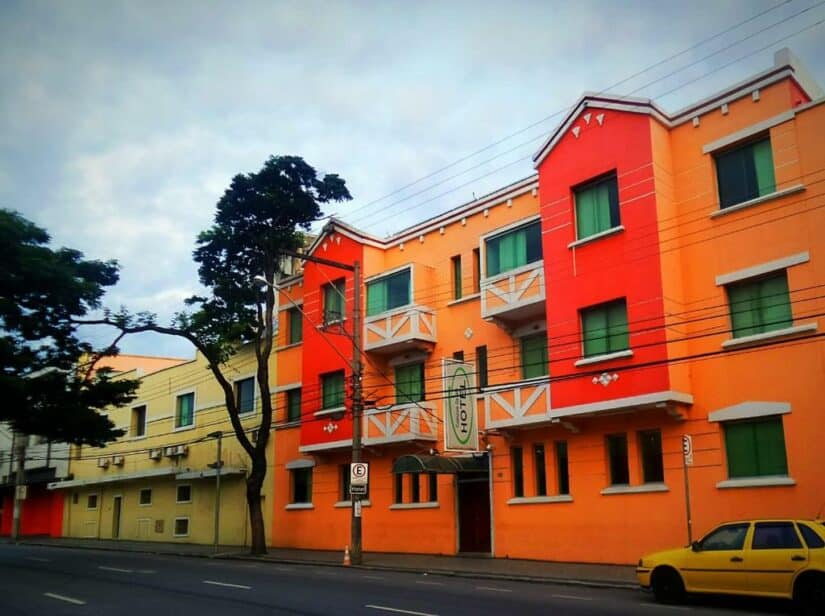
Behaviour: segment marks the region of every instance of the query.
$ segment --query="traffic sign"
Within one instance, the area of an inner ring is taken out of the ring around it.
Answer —
[[[368,485],[369,467],[368,463],[359,462],[355,463],[351,463],[350,472],[350,483],[351,487],[360,486],[366,487]]]
[[[682,445],[684,460],[686,466],[693,466],[693,446],[692,437],[689,435],[682,435]]]

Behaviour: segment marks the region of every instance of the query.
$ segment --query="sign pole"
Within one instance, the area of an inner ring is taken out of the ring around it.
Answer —
[[[352,463],[360,463],[362,451],[362,376],[361,347],[362,318],[361,313],[361,269],[359,260],[355,260],[353,264],[353,278],[354,296],[352,344],[353,348],[352,367],[353,378],[352,409],[353,420],[352,455]],[[360,565],[362,561],[362,526],[360,494],[351,494],[351,561],[353,565]]]
[[[692,518],[690,502],[690,492],[688,468],[693,464],[693,453],[692,438],[688,435],[683,435],[682,439],[683,451],[683,470],[684,478],[685,498],[688,545],[692,544]]]

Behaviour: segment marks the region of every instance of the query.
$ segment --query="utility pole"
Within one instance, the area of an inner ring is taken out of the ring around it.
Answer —
[[[27,437],[24,435],[19,435],[16,443],[17,457],[17,465],[15,481],[15,487],[13,513],[11,536],[11,540],[16,542],[19,537],[20,525],[23,503],[25,496],[25,458]]]
[[[215,495],[214,518],[214,549],[217,554],[219,547],[220,519],[221,491],[221,485],[220,481],[222,464],[222,431],[215,431],[206,436],[217,439],[217,448],[216,461],[214,465],[215,471]]]

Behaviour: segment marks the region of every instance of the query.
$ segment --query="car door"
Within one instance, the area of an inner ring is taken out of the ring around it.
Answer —
[[[790,597],[792,590],[792,582],[797,571],[807,566],[808,560],[808,550],[804,545],[793,521],[767,521],[765,522],[756,522],[747,554],[747,579],[749,591],[754,594],[771,595]]]
[[[745,543],[751,524],[746,522],[721,525],[709,533],[696,545],[696,549],[686,556],[681,572],[687,589],[692,592],[727,593],[746,592],[745,563]]]

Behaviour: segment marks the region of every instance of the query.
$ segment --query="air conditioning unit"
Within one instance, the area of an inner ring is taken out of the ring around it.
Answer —
[[[165,447],[164,450],[164,455],[168,457],[172,457],[176,455],[176,448],[175,446],[171,446],[169,447]]]
[[[162,454],[162,450],[160,449],[151,449],[149,452],[149,458],[152,460],[158,460],[161,458]]]
[[[99,458],[97,464],[98,468],[104,468],[104,469],[109,467],[110,462],[109,458]]]
[[[178,445],[176,448],[175,454],[179,456],[186,456],[188,453],[188,446],[186,445]]]
[[[113,465],[118,466],[123,466],[124,464],[124,456],[114,456],[112,462]]]

